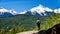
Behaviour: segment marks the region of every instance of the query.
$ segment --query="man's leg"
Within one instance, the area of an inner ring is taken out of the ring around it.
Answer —
[[[40,31],[40,25],[38,25],[38,31]]]

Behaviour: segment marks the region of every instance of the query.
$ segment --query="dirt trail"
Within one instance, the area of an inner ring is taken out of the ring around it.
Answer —
[[[37,31],[25,31],[27,32],[16,33],[19,34],[31,34],[39,32]]]

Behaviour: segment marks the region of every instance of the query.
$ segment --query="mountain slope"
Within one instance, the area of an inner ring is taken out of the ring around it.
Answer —
[[[60,8],[56,9],[54,9],[55,14],[56,13],[60,13]]]
[[[13,34],[20,32],[26,31],[37,30],[36,20],[39,18],[40,18],[41,24],[41,30],[44,30],[52,27],[53,25],[58,24],[60,23],[60,15],[54,16],[55,15],[47,16],[40,16],[36,17],[38,16],[28,15],[26,15],[22,14],[24,15],[21,14],[17,15],[16,15],[8,17],[1,17],[0,20],[0,29],[2,32],[0,33],[6,32],[3,34],[7,33],[10,34],[8,33]]]
[[[53,10],[40,4],[40,5],[37,6],[30,9],[31,10],[26,10],[22,12],[18,13],[12,9],[10,10],[4,8],[0,8],[0,16],[9,16],[13,15],[22,14],[30,15],[41,16],[50,16],[54,10],[54,13],[60,13],[60,8],[56,9]],[[6,14],[7,15],[5,15],[5,14]]]
[[[29,15],[29,14],[37,16],[45,16],[50,15],[51,12],[52,14],[53,10],[49,8],[42,5],[40,5],[38,6],[33,8],[27,11],[22,12],[19,14],[25,14]]]
[[[29,31],[29,30],[33,30],[36,29],[36,21],[39,17],[33,16],[33,15],[14,15],[14,16],[10,16],[10,17],[2,17],[0,18],[0,27],[1,27],[1,29],[4,29],[4,31],[9,33],[10,32],[10,29],[11,31],[14,31],[13,29],[16,29],[15,31],[17,32]],[[43,21],[44,22],[44,19],[42,19],[43,17],[41,18]],[[17,28],[17,29],[16,28]],[[11,29],[12,29],[12,30]],[[17,31],[16,30],[17,30]],[[13,33],[13,32],[12,32]]]
[[[0,8],[0,17],[9,16],[16,15],[16,11],[12,10],[9,10],[4,8]]]
[[[40,16],[50,16],[54,10],[54,14],[55,13],[59,14],[58,13],[60,14],[60,8],[56,9],[53,10],[40,4],[40,5],[37,6],[30,9],[31,10],[26,10],[22,12],[18,13],[21,14],[31,15]]]

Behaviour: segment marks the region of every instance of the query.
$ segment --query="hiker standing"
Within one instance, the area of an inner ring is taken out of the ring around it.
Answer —
[[[38,31],[40,31],[40,24],[41,24],[40,20],[37,20],[36,25],[37,23]]]

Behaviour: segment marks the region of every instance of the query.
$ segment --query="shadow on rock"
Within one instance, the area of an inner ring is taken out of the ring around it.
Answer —
[[[37,34],[60,34],[60,24],[56,24],[58,25],[55,25],[51,28],[47,30],[43,30],[38,32]]]

